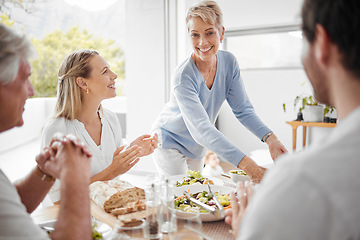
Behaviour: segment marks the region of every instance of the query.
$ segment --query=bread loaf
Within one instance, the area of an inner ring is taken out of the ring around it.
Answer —
[[[145,201],[142,199],[137,201],[128,203],[125,207],[116,208],[111,210],[111,213],[116,216],[120,215],[124,215],[129,213],[141,211],[146,209]]]
[[[134,221],[140,219],[145,219],[147,215],[146,210],[143,210],[141,211],[130,213],[123,215],[118,215],[117,218],[120,219],[130,221]]]
[[[135,187],[128,182],[116,179],[108,181],[99,181],[95,182],[90,185],[90,197],[99,207],[103,208],[106,212],[110,213],[113,209],[126,207],[129,203],[138,201],[145,198],[145,193],[143,189]]]

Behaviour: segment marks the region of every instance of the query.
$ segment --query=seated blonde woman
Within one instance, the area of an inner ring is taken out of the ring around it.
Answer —
[[[88,146],[92,154],[91,169],[91,182],[102,180],[110,180],[126,172],[130,169],[138,162],[140,157],[151,154],[157,146],[157,135],[143,135],[134,140],[126,150],[123,143],[120,124],[115,113],[101,106],[102,100],[111,98],[116,96],[115,87],[116,74],[112,72],[107,62],[98,52],[90,50],[82,50],[70,53],[62,62],[58,73],[59,81],[58,86],[57,101],[53,118],[47,122],[42,134],[41,147],[49,145],[52,135],[57,132],[61,132],[65,134],[72,133]],[[49,196],[52,202],[56,202],[60,200],[60,185],[57,181],[50,191]]]
[[[212,177],[218,175],[220,175],[225,172],[224,171],[222,167],[220,165],[220,161],[218,157],[215,153],[211,151],[207,151],[206,155],[205,156],[205,161],[204,159],[205,166],[202,170],[202,175],[205,177]]]

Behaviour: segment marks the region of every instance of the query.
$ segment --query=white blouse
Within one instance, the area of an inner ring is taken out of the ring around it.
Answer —
[[[92,153],[91,168],[91,177],[92,177],[102,171],[110,165],[113,158],[113,154],[118,147],[123,146],[121,128],[120,123],[115,113],[103,108],[101,108],[98,112],[101,119],[102,127],[101,138],[101,142],[99,146],[95,143],[85,128],[84,124],[77,120],[70,121],[64,118],[51,119],[51,120],[47,122],[43,130],[41,141],[41,150],[45,147],[49,145],[51,140],[55,133],[60,132],[66,134],[72,134],[76,136],[89,147],[90,152]],[[53,202],[60,201],[60,181],[56,180],[48,195]]]

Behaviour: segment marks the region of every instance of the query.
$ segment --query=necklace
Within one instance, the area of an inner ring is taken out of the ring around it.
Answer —
[[[213,65],[211,65],[211,66],[208,73],[207,73],[206,77],[204,77],[205,82],[207,83],[208,81],[208,79],[213,69]],[[195,66],[196,65],[199,71],[200,71],[200,68],[198,63],[194,57]]]

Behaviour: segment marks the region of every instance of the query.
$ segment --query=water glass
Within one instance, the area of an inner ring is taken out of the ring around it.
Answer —
[[[202,234],[202,223],[199,212],[194,212],[196,213],[189,213],[185,215],[180,216],[182,218],[177,220],[178,226],[178,230],[174,236],[174,240],[185,240],[189,239],[194,240],[201,240],[203,239]]]
[[[162,202],[161,215],[162,219],[161,220],[161,229],[162,233],[167,234],[174,232],[177,230],[176,217],[175,213],[174,196],[173,187],[174,189],[174,184],[170,183],[169,179],[165,179],[162,183],[162,189],[161,198]]]

